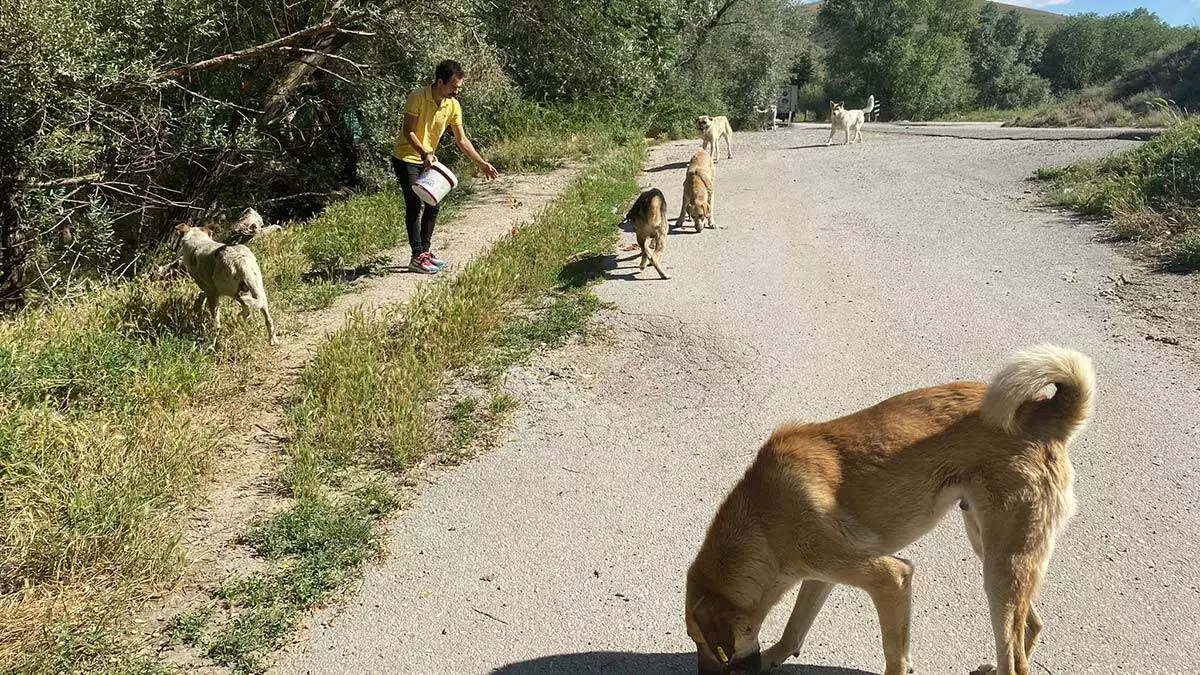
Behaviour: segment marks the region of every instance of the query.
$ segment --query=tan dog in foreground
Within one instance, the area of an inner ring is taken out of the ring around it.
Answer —
[[[215,332],[220,332],[220,296],[233,297],[242,307],[242,315],[248,317],[251,309],[259,309],[264,317],[270,344],[278,344],[273,321],[270,314],[261,270],[252,251],[244,245],[226,245],[213,240],[209,229],[192,227],[182,223],[177,229],[180,251],[184,267],[202,291],[194,304],[194,311],[199,311],[202,304],[206,303],[214,324]]]
[[[1087,356],[1058,346],[1040,346],[1016,354],[988,383],[959,382],[907,392],[850,415],[823,423],[786,425],[776,430],[720,507],[686,578],[686,630],[697,645],[700,673],[755,673],[768,670],[799,652],[809,628],[835,583],[866,589],[878,611],[887,675],[906,675],[910,671],[909,640],[912,562],[891,555],[928,532],[956,502],[960,503],[971,545],[982,562],[1000,675],[1027,674],[1042,622],[1033,606],[1058,535],[1074,511],[1073,474],[1066,446],[1091,416],[1095,372]],[[802,580],[795,607],[778,644],[761,652],[758,637],[763,620],[785,592]],[[1054,384],[1052,397],[1042,391]]]
[[[644,271],[647,263],[651,263],[662,279],[668,278],[661,266],[661,255],[664,250],[668,231],[668,222],[666,202],[664,195],[658,188],[652,188],[641,193],[626,216],[626,221],[632,223],[641,255],[639,271]]]
[[[711,153],[715,163],[719,154],[719,141],[724,138],[727,151],[727,158],[732,159],[731,142],[733,133],[728,118],[724,116],[711,117],[706,115],[697,117],[698,128],[702,139],[702,148]]]
[[[691,218],[698,233],[706,225],[710,228],[716,228],[713,211],[715,195],[715,168],[710,154],[702,148],[696,151],[689,163],[685,177],[681,210],[675,227],[681,227],[686,216]]]

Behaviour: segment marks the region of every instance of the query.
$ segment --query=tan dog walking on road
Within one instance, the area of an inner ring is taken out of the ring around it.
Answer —
[[[887,675],[907,675],[912,665],[909,647],[913,563],[892,555],[930,531],[953,505],[960,504],[971,546],[983,562],[983,579],[996,646],[997,664],[981,670],[1005,675],[1026,675],[1043,624],[1033,604],[1044,578],[1057,538],[1074,511],[1073,472],[1067,445],[1091,416],[1095,375],[1088,356],[1047,344],[1017,353],[988,383],[963,381],[907,392],[845,417],[822,423],[784,425],[776,430],[718,509],[686,579],[686,628],[697,647],[700,673],[758,673],[798,654],[808,631],[835,583],[865,589],[878,612]],[[797,583],[801,583],[794,610],[777,645],[761,652],[758,631],[771,608]]]
[[[733,132],[727,117],[723,116],[712,117],[708,116],[699,116],[697,122],[702,140],[702,148],[710,152],[715,163],[719,154],[719,141],[724,138],[727,151],[727,158],[732,159],[731,142]]]
[[[706,226],[711,229],[716,227],[714,216],[715,184],[715,169],[713,161],[708,152],[701,148],[696,151],[689,163],[685,177],[680,215],[677,220],[676,227],[681,227],[686,216],[691,218],[698,233]]]

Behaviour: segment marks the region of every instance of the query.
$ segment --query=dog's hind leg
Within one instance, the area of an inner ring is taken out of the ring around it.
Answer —
[[[641,254],[640,259],[639,272],[644,271],[648,260],[650,259],[649,253],[647,249],[647,237],[639,232],[636,236],[638,246]]]
[[[727,149],[727,158],[732,159],[731,141],[732,137],[732,132],[725,134],[725,138]]]
[[[664,272],[661,266],[661,259],[662,253],[665,249],[666,237],[662,234],[654,236],[654,250],[650,258],[651,263],[662,279],[669,279],[668,275]]]
[[[268,332],[269,344],[273,346],[278,345],[278,341],[273,320],[269,311],[267,304],[263,301],[261,308],[261,312],[264,318],[265,324]]]
[[[996,646],[996,665],[979,668],[978,673],[997,673],[1001,675],[1028,675],[1030,658],[1043,627],[1043,622],[1033,605],[1033,600],[1041,584],[1053,545],[1053,524],[1037,518],[1031,513],[1036,507],[1008,510],[1018,512],[1003,518],[989,518],[986,511],[971,504],[964,513],[968,536],[977,553],[982,552],[984,585],[988,600]]]
[[[762,658],[764,671],[780,665],[790,656],[798,656],[806,636],[818,614],[835,584],[813,579],[804,581],[797,595],[795,606],[782,635],[777,643],[765,651]]]
[[[1032,601],[1029,601],[1028,612],[1025,623],[1024,648],[1026,660],[1031,660],[1044,624]],[[977,557],[982,561],[984,557],[982,542],[982,536],[979,523],[968,505],[964,504],[962,511],[965,529],[972,548]]]

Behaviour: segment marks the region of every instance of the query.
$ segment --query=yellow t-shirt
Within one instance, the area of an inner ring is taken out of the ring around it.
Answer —
[[[431,87],[425,87],[410,94],[405,107],[405,114],[417,116],[416,135],[423,145],[432,151],[436,151],[440,140],[449,125],[462,125],[461,107],[456,98],[443,99],[440,106],[435,103]],[[410,144],[402,128],[394,146],[393,156],[403,161],[418,164],[422,162],[419,151]]]

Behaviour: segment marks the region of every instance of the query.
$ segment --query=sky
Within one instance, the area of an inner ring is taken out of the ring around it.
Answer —
[[[1063,14],[1075,14],[1091,12],[1103,15],[1132,10],[1138,7],[1144,7],[1155,13],[1166,22],[1173,25],[1200,25],[1200,0],[1019,0],[998,0],[1004,3],[1036,8]],[[811,2],[816,0],[802,0],[802,2]]]
[[[1092,12],[1102,15],[1131,10],[1139,6],[1144,7],[1155,13],[1166,22],[1175,25],[1200,25],[1200,0],[1102,0],[999,0],[1006,3],[1041,9],[1063,14],[1074,14]]]

